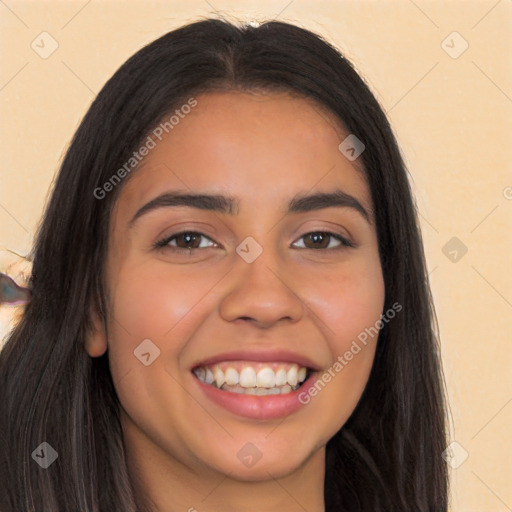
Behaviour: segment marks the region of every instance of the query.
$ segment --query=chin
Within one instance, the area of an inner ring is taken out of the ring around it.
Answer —
[[[284,478],[299,470],[316,452],[308,452],[302,444],[300,452],[294,450],[298,443],[281,443],[280,450],[267,441],[267,448],[256,449],[257,439],[254,443],[246,442],[228,450],[234,455],[229,455],[227,449],[217,456],[215,461],[204,461],[211,467],[237,481],[244,482],[264,481],[276,478]],[[215,458],[215,453],[209,456]]]

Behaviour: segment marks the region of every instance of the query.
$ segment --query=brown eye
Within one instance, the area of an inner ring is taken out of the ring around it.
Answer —
[[[208,237],[198,232],[186,231],[187,232],[175,233],[159,241],[155,244],[155,248],[168,248],[175,251],[181,252],[181,251],[190,253],[193,249],[201,249],[215,246],[216,244]],[[205,245],[201,245],[203,239],[212,242]]]
[[[329,244],[330,238],[330,234],[324,233],[319,232],[317,233],[312,233],[305,236],[304,238],[306,242],[305,245],[308,248],[318,249],[327,248]],[[312,246],[308,245],[307,241],[310,241],[311,245]]]
[[[175,236],[174,238],[178,247],[182,247],[181,244],[184,244],[186,247],[183,248],[199,248],[200,242],[202,235],[195,233],[182,233]]]
[[[351,242],[340,235],[328,232],[311,232],[301,237],[304,241],[302,248],[311,249],[340,249],[346,247],[355,247]],[[334,246],[332,245],[334,240]]]

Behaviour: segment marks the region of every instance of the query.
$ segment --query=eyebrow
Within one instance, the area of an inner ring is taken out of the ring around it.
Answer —
[[[237,215],[239,211],[239,201],[234,197],[210,194],[194,194],[170,191],[156,197],[141,207],[135,214],[129,223],[130,228],[136,220],[145,214],[160,208],[177,207],[182,206],[211,211],[232,215]],[[355,197],[338,189],[328,193],[298,194],[289,200],[287,214],[313,211],[331,207],[351,208],[356,211],[371,225],[371,215]]]

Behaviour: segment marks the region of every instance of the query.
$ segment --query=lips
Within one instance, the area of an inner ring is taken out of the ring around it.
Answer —
[[[307,357],[287,351],[274,350],[256,352],[240,351],[220,354],[203,361],[193,366],[192,373],[196,382],[207,397],[218,405],[237,415],[257,419],[270,419],[289,415],[305,405],[298,400],[299,393],[314,383],[319,366]]]
[[[241,351],[220,354],[210,358],[193,367],[193,373],[198,379],[207,384],[215,386],[220,389],[237,393],[264,395],[269,394],[257,390],[271,389],[274,394],[295,390],[304,382],[311,372],[318,370],[318,366],[307,357],[288,351],[275,350]]]

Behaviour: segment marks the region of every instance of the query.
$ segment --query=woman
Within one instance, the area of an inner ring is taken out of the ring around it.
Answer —
[[[220,20],[205,20],[172,31],[135,54],[108,81],[81,122],[63,163],[35,243],[31,303],[0,354],[1,440],[2,481],[8,484],[2,510],[159,511],[192,510],[447,511],[447,484],[444,398],[434,317],[418,223],[404,165],[387,119],[371,92],[344,57],[316,34],[279,21],[241,28]]]

